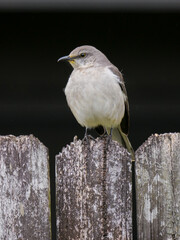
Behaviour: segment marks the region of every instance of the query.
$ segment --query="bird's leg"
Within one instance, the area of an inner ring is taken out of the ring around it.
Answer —
[[[108,147],[112,140],[112,133],[113,129],[111,126],[110,132],[108,135],[108,131],[103,135],[104,139],[104,146],[105,148],[104,149],[106,153],[108,151]]]
[[[107,139],[106,144],[107,142],[107,146],[109,144],[112,139],[112,134],[113,128],[110,128],[110,130],[109,135],[107,130],[103,131],[105,132],[99,137],[102,139]]]
[[[83,142],[87,142],[89,145],[89,139],[91,139],[95,141],[95,139],[90,135],[88,135],[88,129],[86,126],[85,131],[84,138],[82,140]]]
[[[82,139],[83,143],[84,141],[88,142],[88,137],[87,132],[88,128],[86,126],[85,131],[84,138]]]

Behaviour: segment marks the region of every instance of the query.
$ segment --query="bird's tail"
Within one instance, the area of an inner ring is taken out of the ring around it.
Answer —
[[[135,154],[132,146],[129,140],[127,135],[126,134],[122,132],[120,125],[118,128],[113,128],[112,133],[112,139],[116,141],[121,145],[126,148],[131,155],[132,157],[132,161],[135,161]],[[107,130],[108,134],[110,132],[108,128]]]

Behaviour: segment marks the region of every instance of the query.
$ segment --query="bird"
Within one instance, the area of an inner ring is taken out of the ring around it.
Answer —
[[[134,151],[128,138],[130,117],[129,119],[129,106],[127,93],[122,74],[116,66],[112,64],[102,52],[93,46],[84,45],[75,48],[69,55],[59,58],[57,62],[64,61],[68,61],[73,68],[73,70],[69,78],[65,89],[65,93],[68,105],[77,121],[82,127],[85,127],[85,136],[87,136],[87,129],[95,128],[98,131],[103,132],[100,130],[104,129],[107,134],[111,136],[113,140],[117,141],[122,146],[128,150],[134,162],[135,158]]]

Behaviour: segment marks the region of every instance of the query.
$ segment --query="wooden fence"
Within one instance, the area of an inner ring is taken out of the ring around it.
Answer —
[[[65,147],[56,157],[56,207],[57,229],[57,240],[129,240],[133,239],[148,240],[180,240],[180,133],[159,134],[152,135],[136,152],[136,192],[135,188],[134,174],[135,166],[131,163],[131,158],[126,150],[113,141],[107,144],[107,138],[90,140],[89,144],[85,144],[75,138],[73,142]],[[48,149],[36,138],[31,135],[17,137],[11,136],[0,136],[0,240],[51,240],[50,190]]]

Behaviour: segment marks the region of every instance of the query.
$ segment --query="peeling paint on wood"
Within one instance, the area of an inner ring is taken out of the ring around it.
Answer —
[[[119,144],[111,140],[107,146],[107,139],[89,140],[89,144],[85,144],[75,138],[73,142],[65,148],[62,151],[56,158],[56,184],[57,206],[57,240],[89,240],[93,239],[98,240],[128,240],[132,239],[132,203],[131,164],[131,157],[125,149],[119,146]]]
[[[46,147],[36,138],[31,135],[29,136],[23,136],[17,137],[11,135],[7,136],[0,136],[0,239],[17,240],[51,240],[50,215],[50,190],[49,175],[48,152]]]
[[[136,162],[137,184],[137,197],[138,219],[138,226],[139,240],[180,240],[180,133],[168,133],[170,134],[152,135],[136,152]]]

